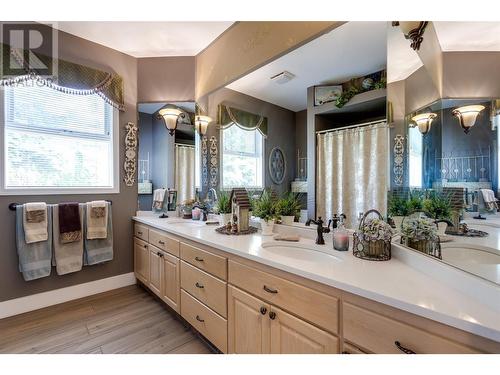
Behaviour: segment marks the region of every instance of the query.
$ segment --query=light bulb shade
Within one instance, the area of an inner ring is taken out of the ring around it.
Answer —
[[[460,125],[463,129],[466,134],[470,131],[470,129],[475,123],[478,115],[485,107],[482,105],[468,105],[470,106],[465,106],[454,109],[452,113],[459,121]]]
[[[197,132],[201,135],[205,135],[209,124],[212,120],[209,116],[198,115],[196,116],[195,117],[195,128]]]
[[[159,114],[164,120],[166,128],[169,130],[170,135],[173,135],[177,127],[177,123],[179,115],[183,112],[182,111],[178,109],[174,108],[164,108],[159,111]]]
[[[430,131],[432,122],[437,116],[435,113],[423,113],[415,116],[410,119],[414,122],[415,122],[421,134],[425,135],[426,134]]]

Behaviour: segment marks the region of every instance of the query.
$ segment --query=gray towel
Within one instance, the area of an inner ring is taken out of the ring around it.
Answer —
[[[52,227],[50,224],[52,221],[52,210],[47,206],[47,240],[26,244],[23,222],[24,210],[22,205],[18,205],[16,208],[16,242],[19,261],[19,270],[23,275],[24,280],[28,281],[44,277],[49,276],[51,272],[52,244]]]
[[[84,265],[93,265],[109,261],[113,259],[113,237],[112,222],[111,205],[107,202],[107,211],[108,215],[107,226],[107,238],[103,239],[88,239],[86,234],[84,236],[85,240],[84,247]],[[88,215],[88,207],[86,204],[85,209],[85,218],[84,222],[87,222],[86,215]]]
[[[53,238],[54,257],[57,273],[58,275],[62,275],[74,272],[81,271],[83,264],[83,239],[81,238],[77,241],[68,243],[64,243],[61,241],[59,229],[59,206],[55,204],[52,208]],[[83,204],[79,204],[80,219],[83,223]]]

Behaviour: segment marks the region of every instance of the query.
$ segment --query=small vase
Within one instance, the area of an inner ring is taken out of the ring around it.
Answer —
[[[231,214],[229,213],[225,213],[223,214],[219,214],[219,224],[222,226],[227,225],[231,220]]]
[[[295,217],[296,216],[281,216],[281,223],[284,225],[292,225],[294,223]]]
[[[438,230],[438,234],[440,237],[445,236],[446,228],[447,230],[448,224],[445,222],[440,222],[437,224]]]
[[[261,218],[260,223],[263,237],[264,236],[269,236],[274,234],[273,232],[274,224],[274,220],[270,220],[266,221],[262,219]]]
[[[398,233],[401,229],[401,227],[404,217],[405,216],[393,216],[392,218],[394,222],[395,226],[395,229]]]

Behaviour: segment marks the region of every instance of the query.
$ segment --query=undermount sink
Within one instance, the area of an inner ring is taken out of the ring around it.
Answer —
[[[307,244],[294,242],[286,243],[268,242],[266,243],[262,243],[261,247],[263,252],[265,252],[268,257],[276,258],[276,260],[283,259],[297,261],[301,263],[312,263],[316,264],[319,262],[343,261],[341,258],[329,253],[328,251],[334,251],[325,248],[324,250],[316,249],[312,249]]]

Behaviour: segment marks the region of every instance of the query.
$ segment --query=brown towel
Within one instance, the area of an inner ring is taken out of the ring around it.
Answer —
[[[31,223],[40,223],[44,221],[45,219],[45,214],[46,214],[45,210],[36,210],[34,211],[27,211],[26,214],[26,222]]]
[[[62,203],[58,205],[58,215],[59,223],[60,243],[70,243],[80,241],[82,237],[82,230],[79,207],[79,203]]]

